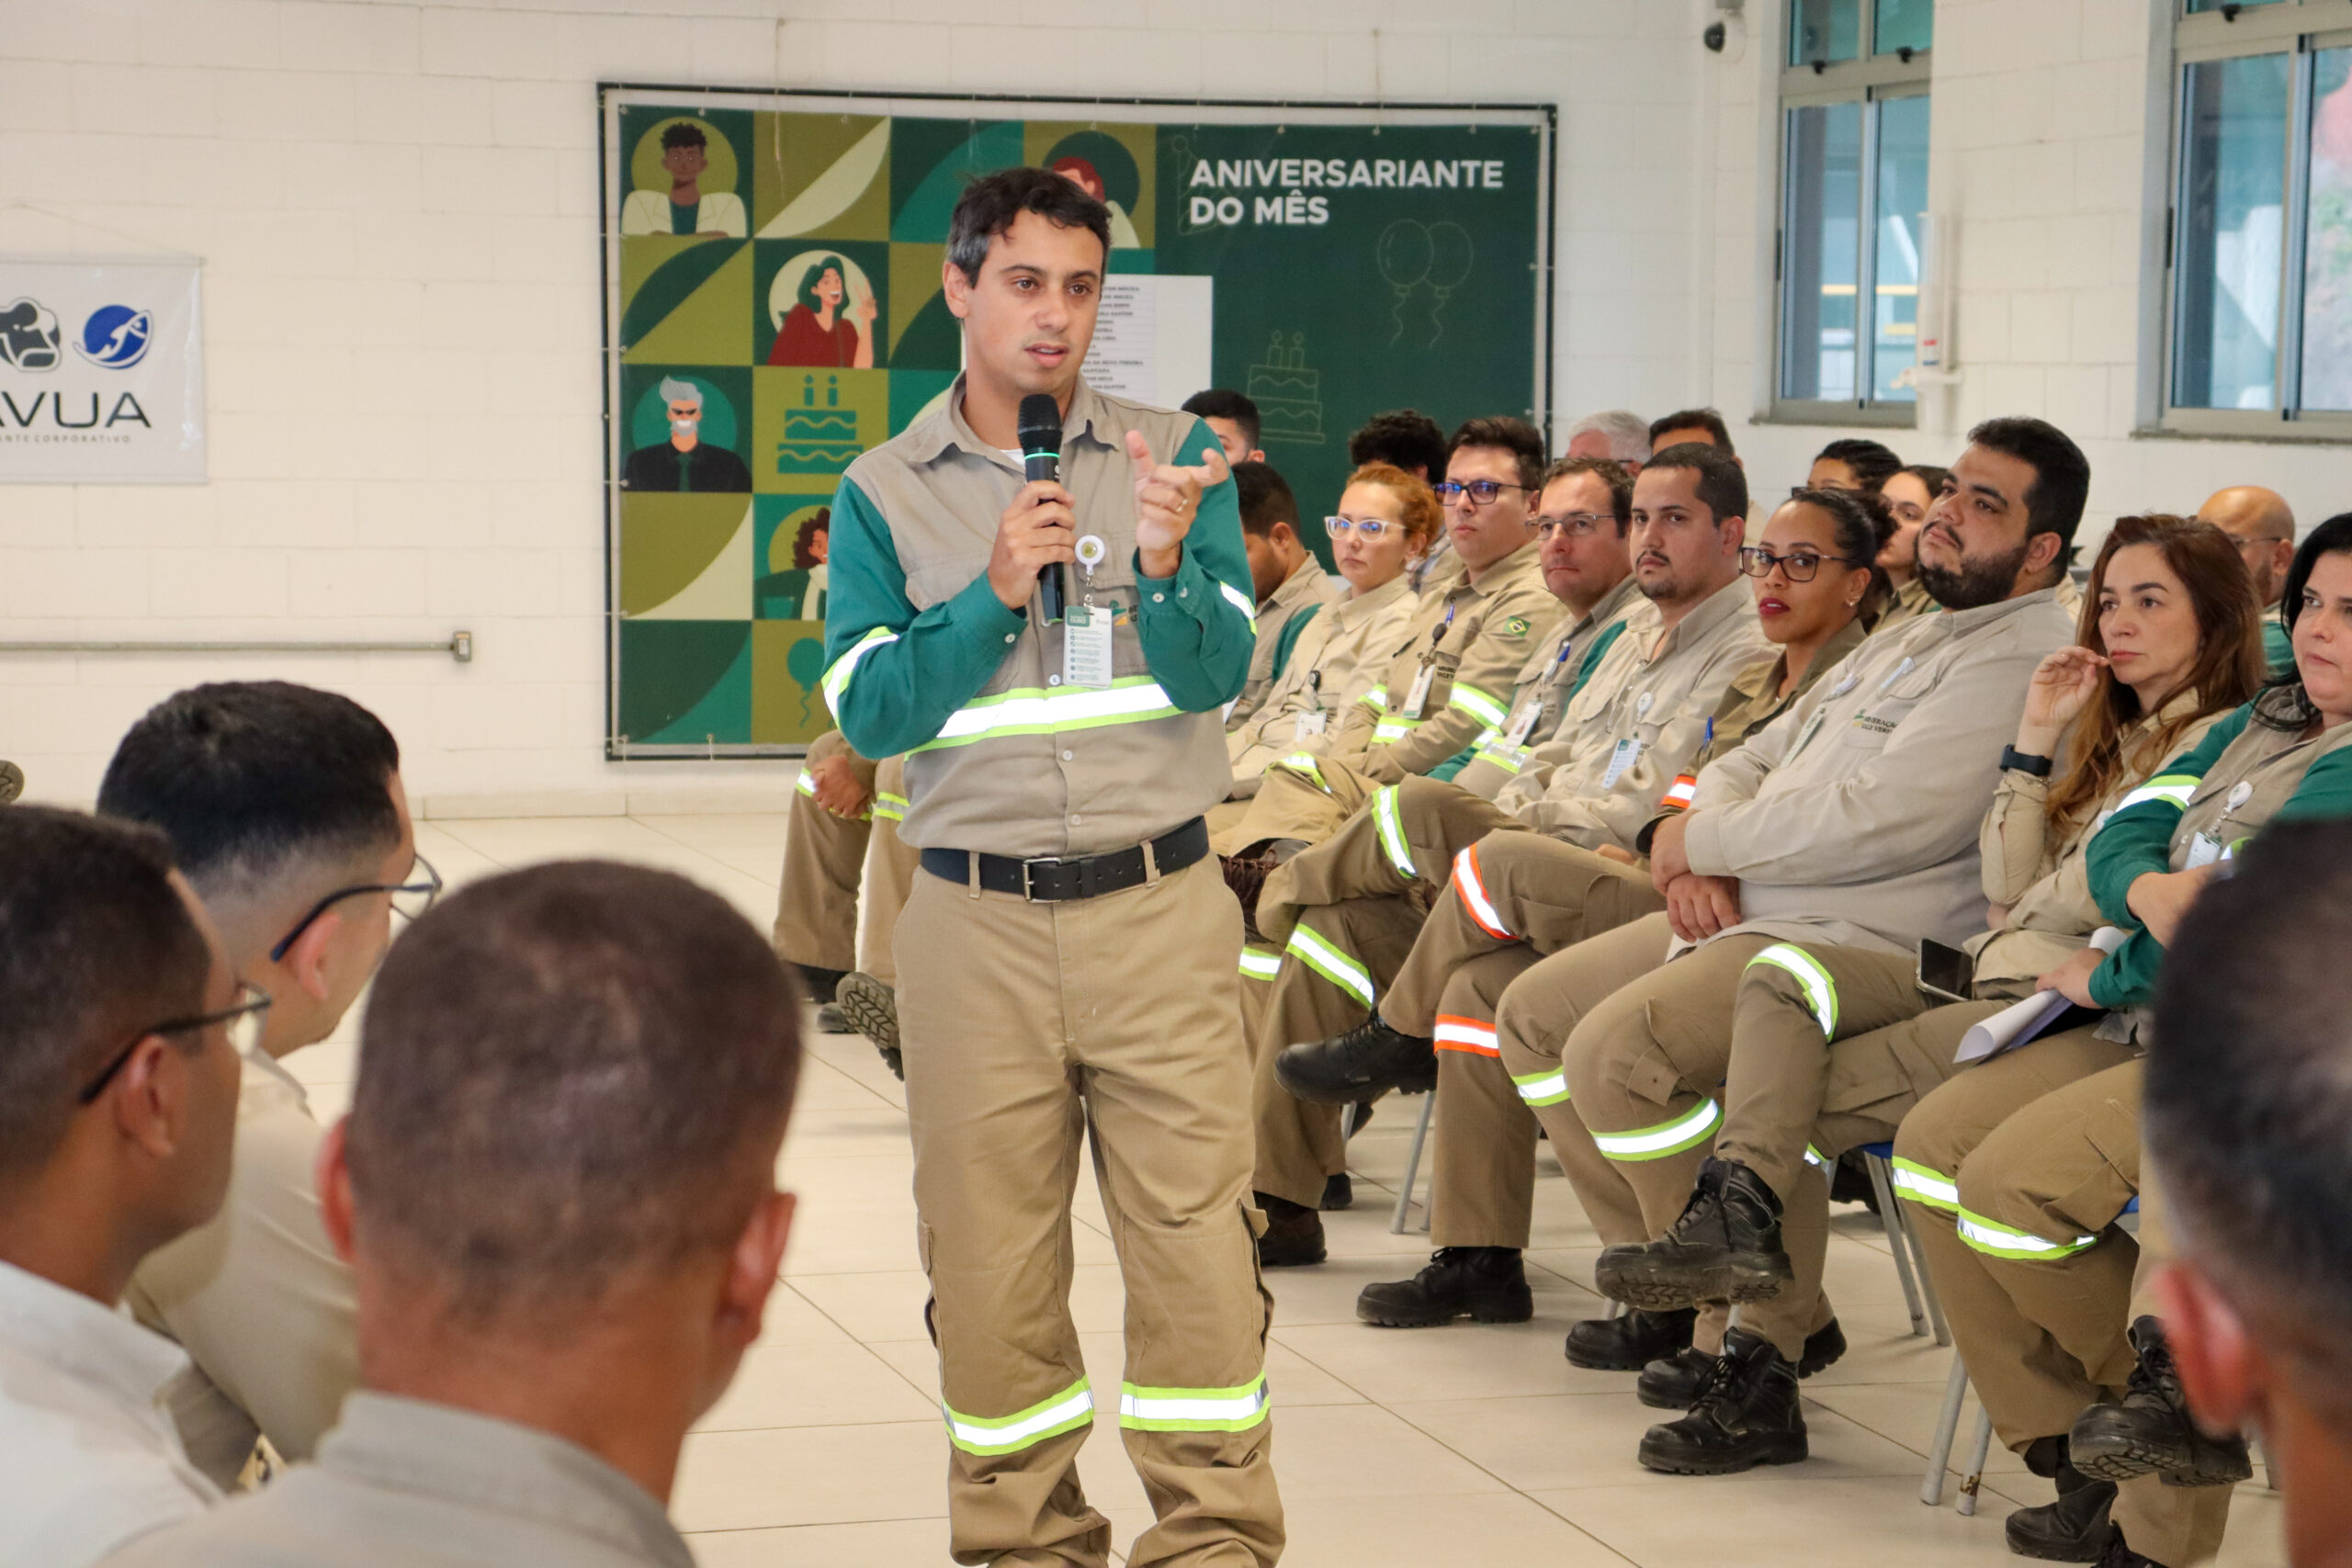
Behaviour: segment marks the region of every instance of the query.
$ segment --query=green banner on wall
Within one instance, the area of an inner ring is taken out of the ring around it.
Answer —
[[[1375,412],[1412,405],[1447,427],[1474,415],[1509,412],[1545,424],[1550,358],[1552,110],[1548,107],[1371,108],[1268,104],[1068,103],[786,94],[607,85],[602,89],[610,615],[607,755],[631,758],[794,755],[832,725],[820,694],[829,502],[843,468],[947,397],[962,351],[940,282],[949,214],[971,175],[1023,163],[1056,167],[1113,208],[1112,274],[1087,375],[1105,389],[1170,407],[1205,385],[1244,389],[1261,408],[1265,456],[1293,485],[1315,546],[1347,471],[1347,437]]]

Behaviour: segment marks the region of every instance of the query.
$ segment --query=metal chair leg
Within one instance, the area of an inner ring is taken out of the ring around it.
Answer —
[[[1980,1401],[1979,1414],[1975,1427],[1969,1467],[1962,1479],[1956,1506],[1959,1514],[1972,1517],[1975,1512],[1992,1438],[1992,1418]]]
[[[1955,1352],[1948,1378],[1947,1386],[1931,1441],[1920,1494],[1921,1503],[1932,1507],[1941,1504],[1951,1453],[1969,1382],[1962,1359]]]
[[[1913,1263],[1913,1275],[1919,1295],[1924,1301],[1935,1341],[1940,1347],[1951,1347],[1952,1342],[1935,1286],[1919,1227],[1920,1222],[1916,1211],[1902,1205],[1898,1199],[1895,1217],[1901,1235],[1895,1239],[1898,1252],[1906,1250]]]
[[[1391,1224],[1391,1234],[1406,1235],[1419,1166],[1433,1114],[1434,1096],[1434,1092],[1425,1095],[1409,1146],[1404,1174]],[[1429,1228],[1426,1214],[1421,1229]]]
[[[1929,1331],[1928,1319],[1915,1279],[1908,1247],[1903,1232],[1905,1218],[1898,1211],[1886,1161],[1874,1155],[1867,1155],[1864,1158],[1879,1204],[1882,1221],[1887,1232],[1898,1278],[1906,1303],[1913,1336],[1926,1336]]]

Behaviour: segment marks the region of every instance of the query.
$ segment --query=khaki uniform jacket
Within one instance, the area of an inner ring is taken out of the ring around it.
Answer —
[[[1340,600],[1341,593],[1311,552],[1256,609],[1254,648],[1244,689],[1225,718],[1229,734],[1258,710],[1280,674],[1273,666],[1285,630],[1300,614],[1318,614]],[[1299,663],[1298,652],[1294,643],[1290,662]],[[1303,626],[1298,637],[1307,635]]]
[[[2126,735],[2123,768],[2090,812],[2052,838],[2045,807],[2052,781],[2020,771],[2005,771],[1980,832],[1981,882],[1988,902],[2008,911],[1999,929],[1978,933],[1963,944],[1974,959],[1974,993],[1983,999],[2030,996],[2037,979],[2087,944],[2090,934],[2106,922],[2088,885],[2088,841],[2112,811],[2171,756],[2194,746],[2222,716],[2212,714],[2186,728],[2165,749],[2153,746],[2159,728],[2194,710],[2199,699],[2191,693],[2177,696],[2162,713],[2139,720]]]
[[[295,1468],[264,1490],[232,1501],[186,1525],[143,1539],[110,1562],[128,1568],[693,1568],[694,1558],[659,1501],[620,1471],[582,1447],[543,1431],[450,1406],[364,1392],[352,1395],[341,1424],[322,1442],[316,1463]]]
[[[1732,680],[1769,650],[1746,579],[1736,575],[1661,636],[1662,617],[1647,602],[1635,610],[1550,743],[1539,749],[1496,804],[1534,829],[1589,850],[1610,843],[1631,852],[1662,794],[1706,741],[1708,722]]]
[[[1504,722],[1483,732],[1475,743],[1473,759],[1455,774],[1453,782],[1491,802],[1524,769],[1536,749],[1553,740],[1584,677],[1598,673],[1600,660],[1592,657],[1596,645],[1623,636],[1625,619],[1645,604],[1630,573],[1581,616],[1571,622],[1565,615],[1520,671]]]
[[[2047,588],[1973,610],[1939,612],[1873,637],[1785,715],[1700,773],[1684,847],[1694,872],[1739,878],[1745,932],[1909,952],[1922,935],[1956,946],[1986,925],[1976,838],[2005,742],[2013,738],[2031,671],[2044,655],[2071,640],[2072,624]]]
[[[1341,598],[1317,613],[1300,633],[1287,668],[1266,693],[1259,709],[1226,737],[1233,771],[1232,799],[1255,795],[1266,767],[1283,757],[1300,753],[1325,754],[1337,739],[1340,721],[1385,670],[1395,649],[1402,642],[1417,601],[1402,573],[1361,598]]]
[[[1537,545],[1532,540],[1491,565],[1474,584],[1455,557],[1449,575],[1423,587],[1403,646],[1394,654],[1379,683],[1349,711],[1329,754],[1352,763],[1378,784],[1393,784],[1408,775],[1428,773],[1465,748],[1487,727],[1502,722],[1514,679],[1537,644],[1566,612],[1545,587],[1537,562]],[[1418,713],[1407,713],[1425,664],[1430,673]]]
[[[1871,629],[1873,633],[1885,631],[1920,616],[1939,610],[1940,606],[1929,597],[1919,579],[1916,575],[1895,590]]]

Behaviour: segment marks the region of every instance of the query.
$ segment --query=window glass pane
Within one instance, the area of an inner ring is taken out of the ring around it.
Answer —
[[[2265,409],[2276,407],[2275,369],[2279,314],[2290,57],[2282,52],[2192,64],[2185,69],[2183,170],[2176,253],[2177,321],[2174,402],[2182,407]]]
[[[1920,253],[1928,201],[1928,96],[1921,96],[1887,100],[1878,107],[1878,145],[1873,261],[1875,269],[1871,399],[1910,402],[1917,395],[1910,387],[1896,385],[1896,378],[1916,364]]]
[[[1933,0],[1874,0],[1873,50],[1876,54],[1891,54],[1906,48],[1916,51],[1928,51],[1932,45]]]
[[[2282,3],[2282,0],[2189,0],[2187,7],[2188,14],[2195,14],[2222,11],[2225,5],[2235,5],[2243,8]]]
[[[2311,136],[2301,399],[2306,408],[2352,411],[2352,49],[2335,49],[2316,52]]]
[[[1792,65],[1852,60],[1859,57],[1862,0],[1791,0],[1789,63]]]
[[[1857,394],[1857,303],[1863,105],[1846,103],[1789,110],[1783,304],[1782,396],[1794,399],[1854,400]]]

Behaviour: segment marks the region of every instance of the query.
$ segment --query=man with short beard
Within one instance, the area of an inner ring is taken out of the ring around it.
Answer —
[[[2287,631],[2277,613],[2286,573],[2295,549],[2296,524],[2290,505],[2277,491],[2259,486],[2233,486],[2217,491],[2199,508],[2198,520],[2213,524],[2231,536],[2249,571],[2257,603],[2265,612],[2262,621],[2266,660],[2274,676],[2290,671],[2295,661]]]

